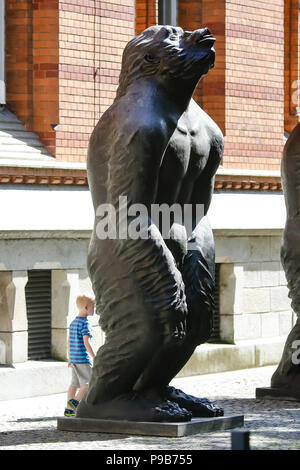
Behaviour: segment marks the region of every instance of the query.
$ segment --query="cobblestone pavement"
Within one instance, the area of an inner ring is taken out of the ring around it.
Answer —
[[[132,436],[112,434],[66,432],[57,430],[57,417],[62,416],[65,405],[66,394],[53,395],[0,402],[0,450],[146,450],[231,450],[231,431],[224,431],[200,434],[181,438],[171,438]],[[300,402],[267,400],[255,401],[255,387],[269,386],[271,376],[276,367],[267,367],[176,379],[172,383],[186,392],[216,400],[218,404],[224,407],[226,414],[245,414],[245,427],[251,431],[250,443],[252,449],[266,450],[300,450]]]

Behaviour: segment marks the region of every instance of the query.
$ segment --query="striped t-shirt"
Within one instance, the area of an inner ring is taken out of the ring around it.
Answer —
[[[91,339],[92,336],[87,318],[85,317],[76,317],[72,322],[69,328],[70,352],[70,363],[78,364],[79,363],[92,363],[89,355],[84,344],[83,337],[85,335],[89,335]]]

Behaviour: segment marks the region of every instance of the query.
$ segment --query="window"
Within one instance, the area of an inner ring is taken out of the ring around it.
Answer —
[[[215,266],[215,281],[214,300],[213,323],[213,330],[210,337],[208,341],[210,343],[216,343],[221,342],[220,325],[220,270],[220,265],[218,262]]]
[[[25,292],[28,324],[28,360],[39,360],[51,358],[51,270],[32,270],[28,272],[28,282],[25,288]]]
[[[5,48],[5,0],[0,0],[0,105],[5,103]]]
[[[177,0],[159,0],[158,5],[158,14],[159,24],[163,25],[168,25],[177,26],[178,22],[177,17],[178,17],[177,12]]]

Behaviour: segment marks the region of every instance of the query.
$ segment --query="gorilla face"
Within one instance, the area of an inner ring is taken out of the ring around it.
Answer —
[[[215,39],[211,34],[209,28],[199,29],[192,32],[186,31],[179,27],[165,26],[153,26],[148,28],[128,43],[123,52],[122,67],[120,77],[120,83],[117,96],[123,94],[128,84],[140,77],[154,75],[164,80],[173,79],[179,79],[185,81],[198,81],[204,75],[214,66],[215,58],[215,51],[213,47]]]
[[[208,72],[208,70],[214,66],[215,58],[215,51],[213,47],[215,39],[211,34],[208,28],[199,29],[192,32],[188,31],[183,31],[181,27],[160,26],[149,28],[145,32],[148,37],[152,37],[152,41],[146,47],[148,50],[143,59],[151,64],[159,64],[158,73],[167,73],[175,77],[180,77],[187,80],[194,76],[199,78]]]

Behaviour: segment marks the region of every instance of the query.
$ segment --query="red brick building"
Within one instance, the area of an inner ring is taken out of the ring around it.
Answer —
[[[57,161],[85,162],[88,137],[100,116],[112,102],[118,82],[122,49],[132,36],[158,21],[158,0],[125,0],[120,2],[89,0],[82,1],[42,0],[7,0],[5,14],[5,59],[6,103],[8,108],[17,115],[26,128],[35,132]],[[295,94],[297,85],[293,88],[293,83],[298,81],[298,2],[294,0],[277,0],[271,3],[264,1],[242,2],[235,0],[200,0],[196,1],[178,0],[177,24],[186,29],[193,29],[202,25],[209,26],[217,38],[216,46],[217,56],[216,66],[199,86],[196,96],[199,103],[216,120],[226,137],[226,146],[223,164],[224,168],[233,168],[279,170],[284,130],[288,131],[297,123],[296,106],[292,98]]]
[[[65,337],[68,318],[60,319],[56,299],[61,298],[66,310],[71,311],[76,290],[89,287],[85,264],[86,249],[92,224],[92,219],[85,167],[88,139],[95,124],[114,99],[117,86],[123,48],[130,39],[147,27],[157,23],[162,1],[145,0],[0,0],[1,51],[0,100],[3,106],[0,115],[0,195],[1,199],[0,255],[10,248],[14,255],[0,257],[0,296],[5,297],[8,285],[14,286],[11,292],[17,293],[24,305],[24,287],[32,270],[51,270],[52,282],[52,355],[65,357]],[[216,177],[216,192],[211,209],[211,218],[216,237],[217,262],[220,266],[218,340],[233,344],[232,355],[236,354],[238,342],[252,340],[255,348],[245,360],[248,365],[260,365],[280,359],[282,345],[291,325],[292,319],[279,257],[280,240],[285,215],[279,170],[284,139],[297,123],[299,60],[299,8],[297,0],[195,0],[176,0],[177,25],[189,30],[208,25],[216,39],[216,65],[199,85],[195,93],[195,99],[219,125],[225,135],[225,149],[223,161]],[[4,363],[26,361],[25,345],[28,341],[28,323],[25,306],[22,321],[7,320],[7,310],[0,303],[0,364],[2,340]],[[12,215],[17,207],[20,213],[15,220]],[[14,306],[9,318],[14,318]]]

